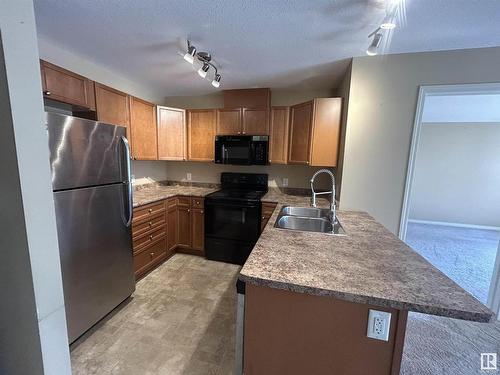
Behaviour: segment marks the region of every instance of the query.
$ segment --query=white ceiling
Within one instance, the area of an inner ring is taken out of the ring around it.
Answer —
[[[270,87],[276,89],[320,89],[336,87],[345,70],[348,57],[363,56],[369,43],[368,34],[375,29],[384,17],[386,0],[129,0],[34,0],[39,37],[82,56],[134,81],[170,95],[200,95],[218,91],[197,76],[193,67],[182,59],[186,36],[190,38],[198,49],[211,51],[223,77],[221,88]],[[392,33],[386,53],[412,52],[495,46],[500,46],[500,0],[406,0],[401,4],[404,9],[399,27]]]

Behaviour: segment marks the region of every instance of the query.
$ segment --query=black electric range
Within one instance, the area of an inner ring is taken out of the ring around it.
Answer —
[[[261,197],[266,194],[268,187],[268,174],[234,173],[221,173],[221,190],[205,196],[205,252],[207,259],[228,262],[243,265],[260,235],[261,221]]]

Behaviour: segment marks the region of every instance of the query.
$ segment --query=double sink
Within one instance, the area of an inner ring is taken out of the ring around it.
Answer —
[[[315,232],[333,235],[345,235],[345,231],[336,217],[334,219],[333,212],[329,209],[310,207],[301,207],[283,206],[276,221],[274,227],[282,229]]]

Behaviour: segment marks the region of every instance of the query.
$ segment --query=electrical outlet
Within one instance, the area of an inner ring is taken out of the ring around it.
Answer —
[[[192,174],[191,173],[187,173],[187,180],[190,181],[191,181],[192,177]]]
[[[391,317],[391,313],[375,310],[370,309],[369,312],[367,333],[367,337],[384,341],[389,341],[389,336]]]
[[[288,178],[283,178],[283,187],[287,187],[288,185]]]

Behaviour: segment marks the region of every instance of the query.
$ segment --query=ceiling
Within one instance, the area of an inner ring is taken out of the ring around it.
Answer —
[[[126,77],[132,81],[168,95],[201,95],[218,91],[195,74],[197,70],[182,59],[188,36],[199,51],[210,51],[223,76],[220,89],[256,87],[270,87],[274,89],[315,90],[336,87],[345,71],[350,57],[363,56],[370,41],[367,36],[378,26],[385,14],[387,0],[104,0],[34,0],[39,37]],[[385,53],[396,53],[499,46],[500,0],[402,0],[399,25],[386,40],[391,42],[384,46]]]

